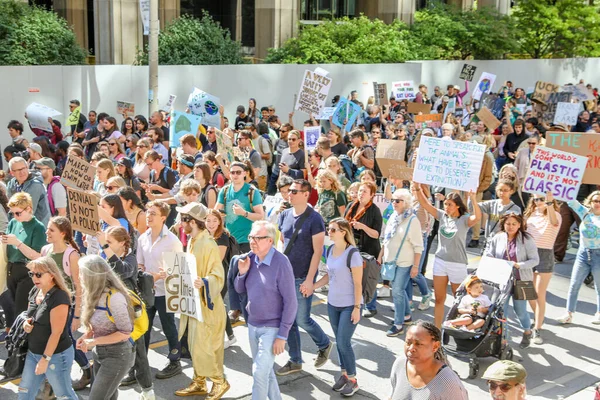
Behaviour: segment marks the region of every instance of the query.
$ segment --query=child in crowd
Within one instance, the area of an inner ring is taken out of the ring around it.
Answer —
[[[485,317],[491,304],[491,302],[487,295],[483,294],[484,289],[482,281],[476,276],[470,276],[467,281],[466,286],[466,290],[468,294],[464,296],[459,304],[458,309],[460,317],[452,320],[447,321],[443,324],[447,328],[451,328],[466,327],[467,330],[473,331],[482,327],[485,321]]]

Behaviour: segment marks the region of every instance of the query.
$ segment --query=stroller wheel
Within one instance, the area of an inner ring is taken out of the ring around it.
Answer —
[[[479,363],[477,359],[471,359],[469,362],[469,372],[468,379],[476,379],[479,371]]]
[[[513,358],[513,351],[511,347],[510,346],[506,346],[504,350],[501,352],[500,359],[503,360],[512,360]]]

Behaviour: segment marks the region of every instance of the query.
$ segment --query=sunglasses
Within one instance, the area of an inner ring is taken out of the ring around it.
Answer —
[[[109,143],[110,146],[115,146],[118,144],[114,143]]]
[[[126,139],[126,142],[131,142],[131,139]]]
[[[503,383],[499,384],[495,382],[492,381],[488,381],[488,384],[490,391],[494,391],[498,388],[500,388],[501,391],[505,393],[511,390],[514,386],[507,383]]]
[[[536,202],[542,202],[545,200],[542,198],[534,198],[533,201]]]
[[[189,216],[182,216],[181,219],[182,222],[189,222],[193,219]]]
[[[230,173],[234,175],[240,175],[245,171],[241,170],[230,170]]]
[[[392,203],[394,203],[398,204],[402,202],[404,202],[404,200],[402,199],[392,199],[392,201],[391,199]]]
[[[138,148],[146,148],[149,146],[143,145],[137,145]]]
[[[299,193],[303,193],[307,192],[306,190],[290,189],[289,192],[290,194],[294,194],[295,195]]]
[[[534,142],[528,142],[529,145],[535,145],[538,143]]]
[[[330,232],[334,233],[338,231],[339,229],[332,227],[328,227],[327,231],[328,230]]]
[[[118,189],[118,187],[114,186],[107,186],[107,188],[106,186],[107,190],[111,191],[115,189]]]
[[[26,211],[25,210],[21,211],[12,213],[17,217],[21,217],[21,215]]]
[[[255,236],[249,235],[248,238],[249,242],[255,241],[257,242],[261,240],[263,240],[269,238],[269,236]]]
[[[296,141],[299,139],[295,138],[288,138],[288,141]]]
[[[600,204],[600,200],[591,200],[592,203],[596,204]]]
[[[28,274],[30,278],[33,278],[34,276],[39,279],[47,272],[36,272],[28,271]]]

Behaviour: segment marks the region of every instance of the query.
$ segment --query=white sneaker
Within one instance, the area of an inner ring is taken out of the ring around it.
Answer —
[[[593,320],[590,322],[595,325],[600,325],[600,313],[596,313]]]
[[[431,294],[430,294],[422,297],[422,299],[418,307],[419,310],[424,311],[429,309],[430,308]]]
[[[571,324],[573,321],[573,316],[571,313],[567,313],[566,315],[561,318],[560,318],[556,321],[560,324]],[[599,321],[598,323],[600,323]]]
[[[233,339],[226,339],[224,342],[224,348],[226,349],[230,347],[236,343],[237,341],[236,337],[231,338]]]
[[[155,394],[153,390],[154,389],[151,389],[147,391],[142,391],[140,395],[139,400],[155,400]]]
[[[378,297],[382,297],[382,298],[391,296],[391,290],[390,288],[386,286],[382,286],[382,287],[378,289],[377,294]]]

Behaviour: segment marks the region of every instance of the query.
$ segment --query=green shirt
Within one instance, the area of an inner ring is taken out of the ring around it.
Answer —
[[[45,226],[34,217],[31,220],[21,223],[14,218],[9,222],[6,234],[14,234],[19,240],[32,249],[38,252],[40,252],[43,246],[46,245],[46,237]],[[12,245],[7,245],[7,256],[8,262],[14,263],[21,262],[25,263],[30,260],[24,256],[22,252]]]
[[[248,243],[248,237],[252,227],[253,221],[242,215],[236,215],[233,211],[233,205],[236,204],[249,213],[254,213],[254,206],[262,205],[262,198],[258,189],[254,188],[254,192],[252,196],[252,204],[250,204],[249,194],[250,186],[247,182],[242,187],[238,192],[234,191],[233,184],[226,185],[219,193],[217,203],[221,204],[225,204],[225,225],[228,230],[235,238],[238,243]],[[226,202],[224,198],[225,189],[227,191]]]
[[[339,211],[339,207],[346,205],[346,198],[343,192],[339,191],[336,193],[330,190],[323,190],[319,195],[317,205],[319,212],[323,218],[327,225],[332,219],[342,216]]]

